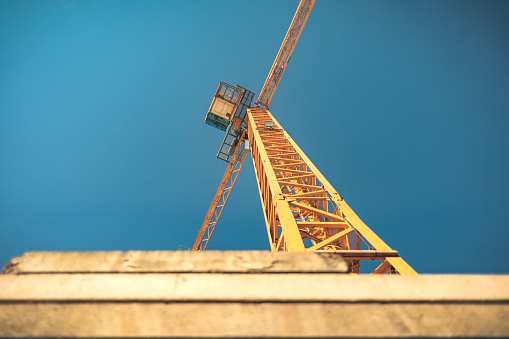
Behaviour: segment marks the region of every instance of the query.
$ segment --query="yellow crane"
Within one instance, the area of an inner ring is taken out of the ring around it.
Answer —
[[[233,86],[221,82],[207,114],[205,122],[227,132],[217,156],[229,164],[191,250],[205,250],[243,165],[248,153],[251,152],[270,245],[272,251],[319,251],[340,254],[348,262],[351,273],[358,273],[362,260],[377,260],[381,262],[371,274],[417,274],[415,270],[409,265],[361,220],[303,152],[269,111],[269,106],[314,4],[315,0],[302,0],[300,3],[255,105],[251,106],[255,93],[237,85]]]

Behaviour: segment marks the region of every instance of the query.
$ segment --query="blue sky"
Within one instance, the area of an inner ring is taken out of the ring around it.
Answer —
[[[299,1],[0,1],[0,266],[26,251],[71,250],[176,250],[179,245],[192,245],[227,164],[215,158],[224,133],[203,123],[218,81],[237,84],[259,93]],[[270,107],[271,112],[360,217],[420,273],[509,273],[508,199],[509,57],[509,3],[502,1],[317,1]],[[208,249],[269,249],[251,160],[247,160]]]

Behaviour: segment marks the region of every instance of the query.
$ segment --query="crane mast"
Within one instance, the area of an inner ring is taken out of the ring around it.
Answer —
[[[415,274],[417,273],[367,226],[360,219],[285,131],[268,110],[260,107],[249,108],[247,116],[248,137],[251,142],[251,151],[270,244],[272,251],[325,251],[341,254],[349,264],[351,273],[359,273],[360,260],[382,260],[381,264],[372,272],[384,274],[394,270],[401,274]],[[362,250],[363,241],[368,249]]]
[[[408,264],[363,222],[313,164],[269,111],[269,106],[313,6],[315,0],[302,0],[299,6],[255,105],[251,108],[250,104],[253,93],[237,85],[235,87],[221,83],[206,119],[207,123],[226,131],[226,135],[217,157],[229,162],[228,166],[191,250],[205,250],[249,151],[251,152],[271,251],[318,251],[341,255],[349,264],[350,273],[360,273],[360,265],[363,260],[376,260],[381,263],[373,270],[371,274],[382,274],[393,273],[409,275],[417,274],[415,270]],[[228,90],[221,91],[230,88],[236,93],[225,95]]]

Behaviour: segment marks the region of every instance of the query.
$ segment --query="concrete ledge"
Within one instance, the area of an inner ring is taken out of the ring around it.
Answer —
[[[0,335],[6,337],[85,337],[89,338],[118,337],[237,338],[337,338],[432,337],[436,338],[455,337],[507,337],[509,332],[508,306],[501,305],[400,304],[373,304],[357,303],[351,304],[293,303],[96,303],[28,303],[11,305],[0,304]]]
[[[249,252],[138,252],[74,252],[28,253],[11,261],[0,276],[0,337],[60,337],[93,338],[130,337],[227,338],[252,337],[275,338],[384,338],[423,337],[434,338],[457,337],[509,337],[509,276],[453,275],[432,275],[410,276],[384,275],[372,276],[343,274],[346,270],[345,262],[336,254]]]
[[[424,302],[480,303],[497,302],[509,303],[509,276],[434,275],[412,276],[321,274],[208,274],[175,274],[47,274],[25,275],[0,275],[0,302],[11,301],[96,301],[100,300],[123,301],[158,301],[162,302],[177,301],[181,302],[210,301],[253,302]]]
[[[298,253],[259,251],[158,251],[130,251],[126,252],[116,251],[98,251],[96,252],[28,252],[17,258],[12,259],[2,270],[2,274],[70,273],[262,273],[348,273],[348,266],[341,256],[334,253]]]

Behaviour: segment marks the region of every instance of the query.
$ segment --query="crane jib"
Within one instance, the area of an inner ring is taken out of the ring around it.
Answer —
[[[267,78],[257,101],[256,105],[268,109],[271,101],[287,66],[292,54],[315,2],[315,0],[302,0],[299,5],[291,24],[285,37]]]

